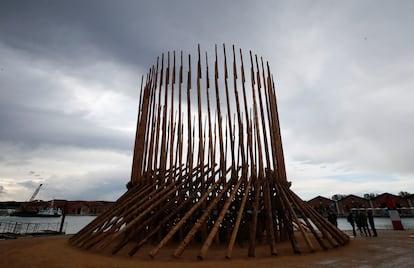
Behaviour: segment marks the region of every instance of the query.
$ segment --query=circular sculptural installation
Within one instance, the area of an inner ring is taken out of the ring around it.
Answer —
[[[205,259],[210,248],[218,245],[225,246],[223,257],[231,258],[236,242],[246,244],[246,254],[254,258],[257,245],[265,243],[269,246],[269,255],[277,255],[278,243],[289,241],[294,253],[313,252],[318,248],[327,249],[346,244],[349,240],[348,236],[333,225],[295,194],[290,188],[291,183],[287,180],[282,145],[274,78],[271,73],[269,63],[251,52],[245,53],[233,46],[229,49],[224,45],[214,49],[211,53],[201,52],[199,45],[194,56],[174,51],[161,55],[142,80],[131,177],[125,194],[120,197],[111,209],[100,215],[70,239],[71,244],[80,248],[96,250],[108,249],[114,254],[125,248],[132,257],[146,243],[153,247],[148,253],[153,259],[167,244],[174,247],[173,256],[179,257],[189,245],[199,247],[198,259]],[[304,242],[305,247],[299,247],[298,239]]]

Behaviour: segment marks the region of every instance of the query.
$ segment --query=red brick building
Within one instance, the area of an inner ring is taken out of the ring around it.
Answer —
[[[409,207],[412,208],[414,207],[414,194],[410,194],[405,197],[405,198],[407,201]]]
[[[352,209],[367,208],[371,208],[369,200],[365,199],[365,198],[354,195],[351,194],[337,201],[338,208],[339,214],[340,215],[344,216],[348,214],[351,210]]]
[[[382,208],[386,209],[387,207],[387,199],[392,199],[395,204],[396,208],[402,216],[411,215],[412,215],[412,211],[411,207],[412,203],[410,197],[412,198],[412,195],[408,195],[409,196],[403,197],[399,196],[388,193],[384,193],[375,197],[371,200],[373,207],[378,208]]]
[[[321,214],[325,216],[327,216],[327,212],[330,210],[335,211],[333,212],[337,213],[337,210],[335,206],[335,202],[332,200],[328,198],[322,196],[318,196],[306,202],[310,205],[317,211]]]
[[[397,208],[408,207],[409,207],[407,200],[407,199],[404,198],[400,196],[395,195],[388,193],[384,193],[372,198],[372,202],[374,207],[382,208],[386,208],[386,200],[387,198],[391,198],[395,200],[396,206]]]
[[[79,200],[75,201],[59,200],[48,201],[53,202],[53,206],[63,209],[67,215],[98,215],[102,213],[111,207],[114,202],[104,201],[85,201]]]
[[[373,209],[374,215],[377,216],[388,216],[388,210],[386,204],[386,199],[391,198],[395,201],[395,205],[401,216],[414,216],[414,194],[409,194],[403,197],[395,195],[388,193],[384,193],[375,197],[369,198],[360,197],[355,195],[349,195],[337,200],[332,200],[328,198],[322,196],[318,196],[314,198],[309,200],[307,203],[322,214],[326,216],[327,211],[332,210],[336,212],[340,216],[347,216],[352,209]]]

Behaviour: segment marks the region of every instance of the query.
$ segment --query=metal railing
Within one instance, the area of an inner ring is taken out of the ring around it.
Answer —
[[[37,223],[29,222],[31,223],[23,222],[17,222],[3,221],[1,222],[0,223],[0,233],[7,234],[23,235],[28,234],[37,234],[51,232],[59,232],[60,226],[60,222],[50,223]],[[66,228],[66,223],[65,223],[62,231],[64,232]]]

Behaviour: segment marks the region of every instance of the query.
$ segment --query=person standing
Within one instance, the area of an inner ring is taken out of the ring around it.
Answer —
[[[364,212],[360,211],[357,211],[355,215],[355,221],[359,232],[361,236],[361,237],[365,235],[366,236],[368,236],[367,229],[367,218],[365,214],[364,216]]]
[[[368,222],[367,215],[365,212],[366,211],[362,211],[361,210],[360,215],[361,226],[365,234],[365,236],[371,236],[371,234],[370,230],[368,226]]]
[[[352,211],[348,214],[347,219],[347,221],[351,224],[354,237],[356,237],[355,222],[354,216],[352,212]]]
[[[329,211],[328,214],[328,221],[330,222],[337,227],[338,226],[337,221],[337,217],[336,213],[332,212],[334,211]]]
[[[372,210],[368,210],[368,216],[367,214],[369,224],[373,232],[373,236],[376,237],[378,236],[377,233],[375,226]]]

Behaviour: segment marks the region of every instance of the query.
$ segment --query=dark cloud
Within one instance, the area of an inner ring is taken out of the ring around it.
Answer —
[[[62,145],[89,148],[95,148],[119,150],[125,150],[130,151],[132,146],[132,140],[129,134],[125,134],[112,130],[109,128],[100,127],[76,114],[69,115],[55,111],[30,110],[22,108],[18,110],[3,106],[0,109],[0,119],[2,122],[2,127],[0,131],[0,139],[5,142],[9,142],[22,145],[20,146],[31,148],[42,145]]]
[[[65,149],[80,150],[63,164],[72,167],[85,161],[82,156],[88,149],[103,155],[98,161],[110,164],[114,159],[124,161],[122,157],[111,153],[131,154],[133,145],[136,108],[140,78],[162,52],[178,49],[194,53],[197,43],[210,52],[216,44],[234,44],[246,50],[250,49],[269,60],[276,79],[282,128],[286,155],[294,168],[289,167],[292,174],[297,175],[305,190],[328,191],[339,181],[348,176],[358,178],[366,176],[371,184],[378,178],[397,178],[392,183],[414,187],[409,181],[414,175],[411,163],[414,131],[412,98],[414,59],[412,30],[414,26],[413,5],[410,1],[395,3],[384,1],[352,1],[331,3],[300,1],[239,1],[235,2],[215,1],[79,1],[33,1],[0,1],[0,150],[9,152],[7,156],[0,156],[0,165],[9,179],[23,180],[25,187],[36,187],[20,174],[11,175],[13,170],[27,166],[26,170],[46,170],[52,193],[75,198],[113,196],[124,191],[124,186],[129,173],[127,165],[102,172],[101,166],[83,170],[76,174],[52,171],[40,160],[34,161],[34,153],[48,147],[57,156]],[[76,183],[73,189],[67,186],[67,179]],[[388,189],[388,185],[381,179],[381,187]],[[42,155],[43,162],[51,161]]]
[[[106,200],[110,201],[116,199],[126,191],[126,184],[129,180],[130,174],[128,170],[118,170],[104,170],[89,172],[87,174],[75,177],[71,176],[59,178],[50,178],[44,190],[44,194],[45,198],[62,198],[74,200],[84,199],[93,200]],[[72,182],[69,184],[66,182]]]
[[[68,2],[60,1],[56,2],[50,1],[24,2],[20,1],[3,1],[1,5],[0,18],[0,32],[3,42],[9,46],[36,54],[44,55],[66,62],[82,58],[86,61],[98,57],[113,57],[123,62],[135,65],[141,64],[146,67],[153,63],[154,56],[167,49],[178,49],[194,48],[196,43],[206,41],[211,44],[211,39],[204,35],[204,32],[215,33],[218,39],[212,43],[227,41],[226,37],[246,34],[247,28],[241,29],[238,25],[241,20],[252,19],[249,13],[236,14],[246,3],[239,3],[233,7],[224,4],[219,1],[210,2],[200,1],[152,1],[148,2],[132,1],[124,1],[117,3],[110,1],[74,1]],[[206,12],[210,13],[212,17],[198,15]],[[215,28],[220,24],[224,29]],[[227,16],[230,11],[235,16]]]
[[[33,189],[33,192],[39,187],[40,183],[36,181],[30,180],[25,180],[27,181],[23,181],[17,182],[17,184],[29,189]]]
[[[4,61],[8,67],[7,72],[0,73],[2,98],[0,100],[0,120],[2,124],[0,131],[0,141],[18,144],[29,149],[44,144],[66,145],[95,148],[111,148],[117,150],[130,150],[133,137],[132,133],[114,130],[112,122],[106,122],[99,124],[90,118],[94,108],[91,108],[98,99],[109,92],[120,95],[131,93],[137,99],[137,88],[133,94],[132,89],[138,85],[121,87],[117,84],[120,77],[115,73],[112,78],[105,77],[105,70],[94,71],[86,68],[81,75],[71,72],[67,72],[64,67],[62,71],[59,66],[54,66],[53,61],[47,60],[34,61],[23,55],[17,56],[15,51],[5,49],[0,46],[0,51],[4,51]],[[109,113],[101,119],[111,118],[110,114],[116,114],[123,103],[118,103],[114,105],[109,102],[101,109],[106,109]],[[86,100],[76,96],[88,90],[88,87],[95,90],[96,99]],[[123,122],[133,123],[136,117],[136,111],[132,110],[130,114],[123,118]],[[83,87],[82,92],[76,93],[78,86]],[[125,91],[121,93],[120,88]]]
[[[65,2],[41,1],[37,2],[7,1],[2,3],[1,10],[0,30],[3,37],[2,41],[12,47],[35,54],[55,58],[55,60],[71,63],[73,59],[75,64],[81,59],[88,61],[103,55],[99,54],[108,51],[115,56],[119,56],[124,60],[133,58],[138,59],[136,54],[125,56],[131,52],[131,48],[126,46],[139,45],[135,42],[122,42],[127,35],[124,23],[132,18],[134,7],[129,9],[116,5],[109,6],[109,2],[105,1],[81,1]],[[142,51],[143,47],[138,46],[133,50]],[[141,23],[137,23],[138,27],[145,27]],[[135,14],[135,18],[140,18],[139,14]],[[145,56],[142,52],[140,56]]]

